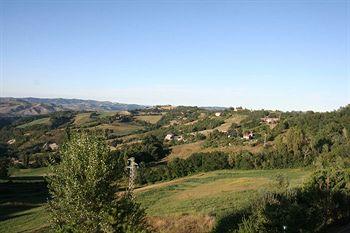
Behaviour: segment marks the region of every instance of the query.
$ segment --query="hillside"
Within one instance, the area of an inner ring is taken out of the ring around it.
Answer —
[[[306,112],[288,112],[232,108],[214,111],[202,108],[181,106],[175,107],[158,106],[130,111],[76,111],[63,109],[51,113],[28,116],[16,116],[12,121],[0,120],[0,147],[1,157],[7,157],[11,160],[10,182],[0,182],[0,204],[0,232],[48,232],[48,211],[45,204],[48,196],[42,175],[47,175],[47,166],[59,164],[61,153],[60,148],[68,134],[84,131],[100,133],[114,160],[118,161],[124,170],[125,164],[124,158],[134,157],[139,165],[135,182],[135,199],[146,209],[147,219],[158,232],[167,233],[179,233],[234,232],[245,219],[240,214],[244,213],[253,217],[249,220],[254,221],[254,204],[266,192],[293,190],[302,196],[306,182],[319,167],[335,166],[350,168],[350,110],[349,106],[328,113]],[[125,173],[119,181],[123,191],[127,184],[127,177]],[[294,204],[309,208],[304,202],[291,204],[293,214]],[[350,184],[347,180],[342,187],[347,190]],[[13,104],[20,104],[20,101],[12,99]],[[308,202],[316,200],[312,197]],[[340,223],[334,227],[342,227]]]
[[[55,99],[39,98],[8,98],[0,97],[0,116],[30,116],[46,114],[52,113],[58,111],[68,110],[75,111],[114,111],[129,110],[142,109],[146,107],[142,105],[132,104],[115,103],[106,101],[85,100],[77,99],[67,99],[59,98]]]

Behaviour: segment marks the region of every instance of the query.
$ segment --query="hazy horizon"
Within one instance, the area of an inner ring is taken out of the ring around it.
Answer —
[[[349,44],[350,20],[349,14],[350,6],[349,1],[330,1],[280,2],[273,1],[245,2],[164,2],[150,1],[120,2],[82,1],[73,2],[17,1],[0,1],[1,13],[1,80],[0,97],[73,98],[148,105],[224,106],[241,106],[251,109],[262,109],[331,111],[350,103],[350,48]]]

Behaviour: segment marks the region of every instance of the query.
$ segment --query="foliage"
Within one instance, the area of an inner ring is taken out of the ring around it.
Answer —
[[[0,179],[7,178],[8,178],[9,174],[9,167],[10,163],[8,159],[6,158],[0,157]]]
[[[149,183],[153,183],[157,181],[164,180],[172,179],[181,177],[198,172],[204,172],[224,169],[229,168],[228,159],[227,154],[220,152],[213,152],[209,153],[196,153],[185,159],[176,158],[168,163],[167,165],[163,165],[155,167],[147,167],[142,165],[139,170],[138,181],[140,184]]]
[[[125,147],[120,151],[116,153],[127,155],[125,156],[129,157],[133,157],[135,158],[137,163],[143,162],[147,163],[157,161],[165,157],[170,152],[168,148],[164,145],[162,140],[159,140],[156,136],[152,135],[147,135],[142,141],[141,143],[135,143],[130,146]]]
[[[120,188],[115,182],[124,170],[117,169],[117,165],[105,142],[105,138],[95,133],[82,132],[69,134],[66,141],[61,148],[61,163],[51,168],[54,175],[49,177],[49,188],[53,199],[49,202],[50,212],[52,219],[52,225],[55,231],[62,232],[143,232],[146,226],[143,211],[138,204],[132,202],[128,194],[115,197]]]
[[[74,114],[71,112],[67,111],[63,111],[61,112],[57,112],[51,115],[50,118],[51,124],[51,128],[55,129],[56,128],[60,127],[60,126],[70,122],[73,118]]]
[[[329,225],[342,223],[350,220],[350,190],[348,186],[349,182],[348,174],[343,170],[331,168],[326,170],[317,170],[304,185],[302,188],[287,189],[280,187],[280,189],[266,192],[261,195],[251,206],[247,212],[250,212],[243,217],[240,224],[232,225],[231,231],[238,232],[273,232],[277,233],[282,232],[323,232]]]

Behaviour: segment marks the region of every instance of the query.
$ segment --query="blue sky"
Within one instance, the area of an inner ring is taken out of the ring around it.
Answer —
[[[336,109],[350,103],[350,1],[156,1],[4,1],[0,2],[1,14],[1,96],[28,97],[54,97],[108,100],[115,102],[146,104],[164,104],[210,106],[242,106],[255,109],[312,110],[323,111]]]

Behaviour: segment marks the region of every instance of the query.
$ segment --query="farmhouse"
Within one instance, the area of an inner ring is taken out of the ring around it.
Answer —
[[[243,134],[243,139],[249,140],[253,139],[254,135],[253,132],[247,132]]]
[[[59,147],[57,143],[47,143],[49,142],[45,143],[43,146],[43,149],[46,150],[54,151],[58,149]]]
[[[261,118],[261,121],[266,123],[269,124],[274,124],[279,122],[279,118],[275,118],[266,116],[267,117]]]
[[[8,143],[6,144],[10,145],[14,144],[16,141],[16,139],[12,139],[6,142]]]
[[[174,140],[179,141],[183,141],[184,139],[184,138],[181,134],[180,136],[176,136],[175,135]]]
[[[216,112],[215,115],[217,117],[221,116],[221,112]]]
[[[52,143],[48,145],[51,150],[54,151],[58,149],[59,148],[58,144],[54,143]]]
[[[174,134],[170,133],[171,134],[167,134],[164,139],[166,141],[170,141],[174,139]]]

